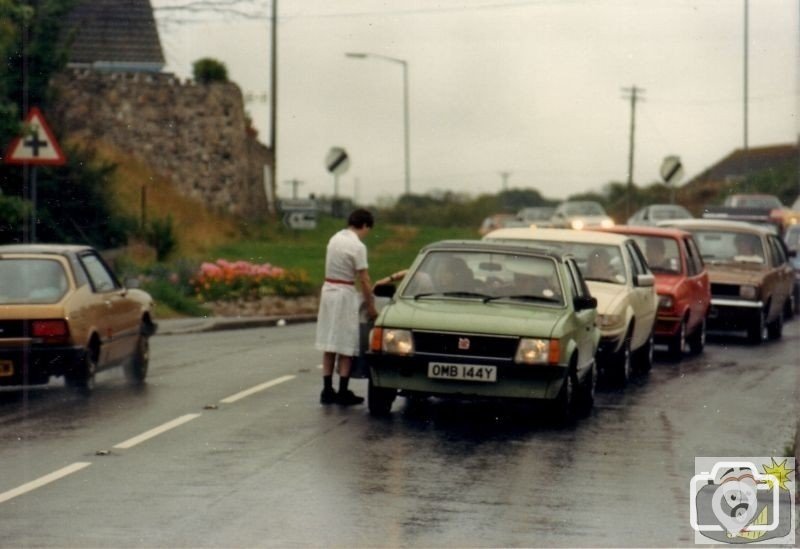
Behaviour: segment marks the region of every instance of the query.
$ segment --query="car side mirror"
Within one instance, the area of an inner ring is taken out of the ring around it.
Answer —
[[[573,300],[575,310],[577,311],[593,309],[597,309],[597,298],[590,296],[576,296]]]
[[[377,297],[392,298],[396,291],[396,286],[390,282],[385,284],[380,284],[375,286],[374,291],[374,295]]]
[[[655,279],[654,275],[650,274],[640,274],[635,276],[635,285],[639,287],[651,287],[655,285]]]
[[[789,249],[788,252],[788,257],[793,258],[797,257],[798,253],[796,249]]]

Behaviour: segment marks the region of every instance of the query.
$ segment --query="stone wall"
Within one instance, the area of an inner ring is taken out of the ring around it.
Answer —
[[[53,120],[68,137],[76,137],[89,142],[105,142],[142,160],[154,169],[170,178],[182,193],[201,201],[212,209],[250,220],[265,218],[273,205],[268,204],[264,184],[264,166],[272,162],[270,149],[257,141],[246,120],[241,90],[233,83],[197,84],[191,81],[182,82],[171,74],[159,73],[150,74],[75,70],[59,74],[53,81],[55,92]]]

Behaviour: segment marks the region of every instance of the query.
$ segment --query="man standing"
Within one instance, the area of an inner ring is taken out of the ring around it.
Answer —
[[[373,215],[365,209],[357,209],[350,214],[347,228],[336,233],[328,242],[325,266],[325,281],[322,287],[317,323],[316,348],[323,352],[323,388],[320,398],[322,404],[337,403],[343,405],[360,404],[365,400],[348,389],[349,379],[353,357],[359,355],[359,310],[362,298],[366,304],[368,316],[372,319],[377,317],[368,268],[366,247],[362,241],[374,225]],[[332,378],[338,358],[339,388],[338,394],[333,388]],[[356,280],[359,284],[361,297],[355,287]]]

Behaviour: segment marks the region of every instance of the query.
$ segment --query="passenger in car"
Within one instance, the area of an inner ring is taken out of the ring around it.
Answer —
[[[611,281],[615,280],[616,274],[610,263],[610,257],[607,251],[602,248],[595,248],[589,255],[587,263],[587,268],[585,278],[587,279],[603,281]]]

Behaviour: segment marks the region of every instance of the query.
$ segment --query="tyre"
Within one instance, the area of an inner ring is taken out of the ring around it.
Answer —
[[[574,370],[574,365],[571,365],[568,373],[565,377],[560,391],[552,405],[552,414],[554,421],[557,425],[563,426],[572,423],[575,418],[576,404],[575,400],[578,385],[577,382],[577,375]]]
[[[679,360],[682,358],[687,342],[687,322],[685,317],[681,321],[678,331],[672,336],[668,342],[668,355],[674,360]]]
[[[594,405],[597,376],[597,370],[596,363],[593,361],[589,371],[586,375],[582,383],[580,383],[578,393],[576,397],[576,412],[579,417],[585,417],[589,416]]]
[[[651,332],[645,344],[641,348],[636,351],[635,363],[636,369],[639,373],[646,373],[650,371],[653,363],[654,341],[654,334]]]
[[[631,360],[630,337],[626,336],[623,342],[622,347],[617,353],[613,361],[612,371],[613,379],[617,386],[621,387],[625,387],[630,379],[631,375]]]
[[[85,351],[82,363],[73,371],[65,374],[65,381],[68,386],[86,393],[91,392],[94,388],[97,369],[97,362],[99,358],[99,349],[97,345],[93,344]]]
[[[747,338],[750,343],[755,344],[761,344],[766,338],[766,315],[764,310],[762,308],[753,320],[747,330]]]
[[[782,338],[784,314],[782,310],[779,314],[777,314],[775,319],[767,324],[767,335],[768,339],[772,340],[776,340]]]
[[[396,390],[387,388],[376,387],[373,383],[370,377],[368,388],[368,406],[370,414],[374,416],[386,416],[390,414],[391,408],[396,396]]]
[[[134,354],[124,367],[124,374],[129,383],[137,385],[144,382],[148,372],[149,362],[149,338],[143,330],[139,336]]]
[[[706,338],[706,320],[704,317],[700,324],[689,337],[688,340],[689,349],[691,354],[696,355],[702,353],[704,349]]]

